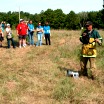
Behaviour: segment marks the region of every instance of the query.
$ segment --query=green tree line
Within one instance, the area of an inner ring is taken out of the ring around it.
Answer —
[[[38,22],[41,22],[43,26],[47,20],[50,24],[51,28],[56,29],[71,29],[69,30],[74,29],[72,30],[81,29],[79,28],[84,27],[85,22],[89,20],[93,22],[93,25],[95,28],[102,29],[104,28],[104,11],[103,9],[99,11],[84,12],[76,13],[74,11],[70,11],[70,13],[66,14],[60,9],[52,10],[53,9],[48,9],[45,11],[42,10],[39,14],[35,13],[36,14],[31,14],[27,12],[20,11],[20,17],[27,21],[32,20],[35,26],[37,26]],[[15,28],[19,22],[19,13],[17,12],[12,12],[10,11],[6,13],[4,12],[0,12],[0,22],[5,21],[7,22],[5,23],[10,23],[13,29],[14,28]]]

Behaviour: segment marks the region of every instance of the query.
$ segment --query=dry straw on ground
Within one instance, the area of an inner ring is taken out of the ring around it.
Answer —
[[[6,38],[3,44],[4,48],[0,48],[0,103],[3,104],[56,104],[104,104],[104,73],[103,66],[104,60],[102,56],[103,56],[104,47],[103,46],[98,48],[98,55],[96,65],[97,63],[97,69],[96,73],[98,73],[98,76],[96,80],[92,81],[92,80],[85,77],[77,78],[79,79],[74,79],[71,77],[67,77],[65,68],[66,69],[80,70],[79,60],[81,45],[80,40],[79,42],[80,31],[56,30],[52,30],[51,33],[52,34],[51,39],[52,44],[53,45],[49,46],[44,45],[40,47],[31,47],[27,46],[26,48],[22,48],[22,49],[18,48],[14,49],[11,46],[11,49],[5,49],[6,43]],[[102,36],[103,37],[104,32],[100,29],[99,32]],[[16,35],[14,39],[18,42]],[[36,41],[36,34],[35,36],[35,43]],[[45,43],[44,39],[42,43]]]

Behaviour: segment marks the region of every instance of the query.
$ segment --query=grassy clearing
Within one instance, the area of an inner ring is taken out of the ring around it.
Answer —
[[[0,103],[3,104],[103,104],[104,102],[104,72],[103,68],[104,60],[103,55],[104,57],[104,43],[103,46],[97,48],[98,52],[98,56],[96,59],[97,68],[96,72],[98,75],[97,79],[93,81],[87,78],[83,77],[76,79],[69,77],[66,76],[66,69],[80,70],[79,60],[81,45],[80,40],[79,42],[80,31],[55,30],[52,30],[52,34],[51,38],[52,44],[53,45],[49,46],[44,45],[40,47],[31,47],[27,46],[26,48],[19,49],[18,47],[14,50],[11,46],[11,49],[6,49],[6,38],[3,44],[4,48],[0,48]],[[100,30],[99,31],[100,33],[103,38],[104,31]],[[15,35],[14,39],[18,41],[17,37]],[[36,41],[36,34],[35,36],[35,43]],[[43,43],[45,43],[44,41],[43,39]],[[15,30],[14,33],[15,34]]]

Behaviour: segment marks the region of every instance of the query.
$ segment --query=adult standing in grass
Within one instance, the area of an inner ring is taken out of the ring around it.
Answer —
[[[50,36],[50,27],[48,22],[46,22],[44,28],[43,27],[45,39],[46,43],[47,46],[48,44],[51,45]]]
[[[28,24],[28,31],[29,41],[29,45],[34,45],[34,25],[32,24],[32,20],[30,20]]]
[[[10,24],[7,24],[6,31],[6,35],[8,47],[9,49],[10,47],[11,42],[10,44],[11,41],[14,49],[15,47],[15,45],[12,33],[10,26]]]
[[[2,47],[2,41],[4,40],[4,36],[2,26],[0,24],[0,47]]]
[[[42,27],[40,22],[39,21],[37,28],[36,27],[37,37],[37,41],[36,46],[41,46],[42,45],[42,41],[43,31],[43,27]]]
[[[26,44],[29,44],[29,40],[28,33],[27,31],[26,40]],[[24,23],[28,26],[29,21],[24,21]]]
[[[2,21],[1,23],[2,31],[4,32],[6,24],[5,21]]]
[[[21,46],[26,47],[26,38],[28,30],[28,25],[27,27],[26,22],[25,24],[23,19],[20,19],[20,23],[18,24],[16,30],[17,28],[17,35],[19,38],[19,48],[21,48]]]
[[[82,34],[80,38],[80,40],[82,43],[82,51],[80,63],[81,67],[81,74],[85,76],[87,76],[93,79],[94,79],[94,76],[96,79],[96,71],[95,73],[96,69],[95,71],[96,68],[95,63],[95,59],[97,54],[96,49],[96,44],[97,42],[100,46],[102,43],[102,38],[99,34],[97,30],[93,29],[93,25],[91,21],[87,21],[85,27],[86,25],[86,29]],[[87,66],[88,60],[90,64],[90,67],[89,71],[88,71]],[[88,72],[91,72],[91,74],[89,73]]]

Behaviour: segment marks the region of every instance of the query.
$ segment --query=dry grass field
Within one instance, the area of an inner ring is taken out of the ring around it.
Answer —
[[[9,49],[6,48],[7,44],[6,43],[6,39],[4,40],[2,49],[1,47],[0,50],[0,104],[104,104],[104,51],[104,45],[97,48],[98,52],[98,55],[96,59],[97,70],[96,71],[97,75],[98,75],[96,80],[92,80],[85,77],[80,77],[76,79],[72,77],[68,77],[66,74],[66,70],[69,69],[76,71],[80,70],[79,60],[81,47],[81,42],[80,44],[79,37],[81,32],[79,31],[75,31],[69,30],[71,31],[63,30],[52,30],[51,33],[51,40],[52,44],[51,46],[47,46],[43,44],[41,47],[37,47],[33,46],[33,47],[28,46],[24,48],[19,49],[17,45],[16,49],[11,48]],[[104,38],[104,32],[103,30],[99,30],[100,35]],[[14,38],[15,42],[19,42],[16,36]],[[35,36],[35,44],[36,42],[36,34]],[[43,43],[45,43],[44,39],[43,38]],[[13,30],[14,34],[15,35],[15,31],[14,32]]]

